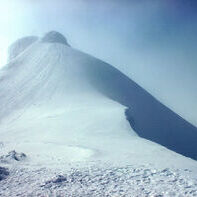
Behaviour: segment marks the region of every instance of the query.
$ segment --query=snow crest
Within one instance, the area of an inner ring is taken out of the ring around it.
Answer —
[[[42,39],[43,42],[60,43],[68,46],[70,46],[67,41],[67,40],[63,35],[58,32],[54,31],[52,31],[47,33],[46,33],[44,37]]]
[[[18,41],[13,47],[14,56],[20,56],[15,58],[0,71],[0,133],[1,137],[0,148],[0,163],[9,167],[10,175],[2,178],[0,186],[0,196],[45,196],[46,191],[57,193],[52,196],[65,196],[65,191],[68,196],[171,196],[181,195],[188,196],[197,195],[196,190],[197,182],[189,178],[193,175],[196,179],[197,169],[197,162],[177,154],[178,153],[197,159],[197,129],[176,114],[158,101],[142,88],[129,78],[114,67],[104,62],[70,47],[65,37],[59,33],[54,31],[48,33],[42,38],[35,42],[36,38],[27,43],[26,38]],[[89,165],[94,162],[93,168],[82,171],[62,173],[62,169],[71,168],[75,166]],[[185,171],[173,171],[174,168],[191,170],[188,180],[184,179]],[[109,170],[104,167],[99,167],[99,162],[111,165]],[[152,167],[139,168],[140,164],[147,164]],[[49,176],[49,168],[56,172]],[[111,166],[116,164],[122,168],[111,168]],[[160,144],[172,150],[171,151],[159,145]],[[158,145],[148,140],[156,141]]]
[[[27,36],[29,37],[25,37],[20,39],[16,41],[9,47],[8,52],[8,61],[12,60],[13,59],[23,52],[25,50],[32,44],[38,40],[38,37],[34,36]]]

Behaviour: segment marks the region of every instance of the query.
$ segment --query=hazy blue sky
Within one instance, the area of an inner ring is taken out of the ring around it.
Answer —
[[[68,40],[73,47],[80,49],[112,64],[128,75],[162,101],[197,126],[197,54],[197,1],[185,0],[53,0],[0,0],[0,66],[6,63],[6,52],[8,45],[20,37],[28,35],[42,35],[46,32],[52,30],[56,30],[65,34]]]

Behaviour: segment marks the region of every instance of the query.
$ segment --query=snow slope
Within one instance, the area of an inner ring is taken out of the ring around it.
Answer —
[[[37,38],[39,37],[33,36],[27,36],[29,37],[25,37],[18,40],[9,47],[8,54],[8,61],[12,60],[14,58],[19,55],[32,44],[39,39]]]
[[[86,165],[90,162],[105,162],[118,165],[137,165],[146,164],[160,168],[165,167],[187,169],[197,172],[197,166],[195,161],[175,153],[157,144],[139,137],[137,133],[143,136],[143,131],[148,139],[152,135],[159,144],[157,137],[164,135],[160,133],[167,132],[172,132],[174,138],[179,140],[178,132],[184,130],[185,139],[191,141],[191,146],[193,146],[192,136],[187,137],[187,132],[197,130],[188,123],[157,101],[149,94],[130,79],[112,66],[70,47],[65,38],[60,34],[55,32],[51,32],[41,39],[39,39],[29,45],[24,44],[23,50],[19,54],[17,45],[12,47],[16,49],[18,54],[0,71],[0,133],[2,145],[0,151],[1,154],[5,154],[11,150],[15,150],[26,154],[28,159],[21,164],[26,167],[65,168],[79,161],[81,165]],[[180,150],[175,142],[169,147],[173,150]],[[196,152],[187,151],[188,155],[195,157]],[[166,145],[164,139],[162,144]],[[155,133],[156,129],[160,134]],[[26,43],[25,37],[23,42]],[[15,54],[15,50],[11,52]],[[130,128],[130,124],[134,129]],[[173,128],[177,128],[174,132]]]
[[[0,117],[1,125],[9,125],[9,121],[17,119],[16,124],[29,116],[45,113],[47,108],[48,113],[55,113],[54,111],[61,109],[62,115],[66,109],[78,108],[86,110],[94,106],[96,111],[97,105],[106,110],[112,111],[112,114],[115,114],[112,109],[116,108],[118,117],[122,114],[121,118],[129,128],[128,124],[125,118],[124,111],[127,107],[126,115],[133,129],[141,136],[163,145],[172,150],[195,159],[197,158],[197,146],[196,142],[197,136],[197,129],[189,123],[184,120],[159,102],[129,78],[113,67],[97,59],[82,53],[70,47],[66,39],[60,34],[56,32],[50,32],[43,37],[40,41],[35,42],[27,45],[31,37],[24,38],[16,42],[11,48],[13,49],[9,56],[17,56],[0,72],[0,86],[1,90],[0,95],[1,99],[0,108],[1,106]],[[120,129],[113,121],[114,115],[111,120],[115,128]],[[80,118],[74,118],[76,123]],[[126,131],[131,134],[131,131]],[[111,103],[112,107],[109,107]]]

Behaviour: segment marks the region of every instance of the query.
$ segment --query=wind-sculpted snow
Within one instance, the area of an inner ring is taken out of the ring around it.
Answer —
[[[100,92],[112,99],[123,105],[128,107],[125,113],[129,122],[131,126],[140,136],[160,144],[176,152],[192,158],[196,160],[197,158],[197,145],[196,141],[197,137],[197,128],[195,127],[168,108],[158,101],[156,99],[130,79],[119,71],[113,67],[103,62],[98,62],[98,59],[90,58],[88,63],[85,69],[88,74],[87,78],[92,85]]]
[[[27,107],[40,105],[40,103],[58,108],[68,105],[68,100],[71,101],[73,97],[78,99],[85,96],[87,100],[93,99],[95,104],[107,97],[127,107],[126,115],[133,129],[141,136],[163,145],[170,149],[189,157],[196,159],[197,153],[197,144],[195,140],[197,137],[197,129],[159,102],[143,89],[130,79],[112,66],[92,57],[75,50],[65,45],[61,45],[57,43],[51,44],[39,42],[25,51],[22,56],[2,70],[2,74],[0,84],[1,90],[0,94],[1,98],[1,104],[0,119],[2,120],[12,113],[12,117],[17,118],[24,110],[27,111]],[[56,38],[56,33],[48,33],[51,35]],[[83,102],[81,102],[81,106],[86,106]]]
[[[0,129],[1,141],[3,145],[0,149],[0,153],[2,156],[13,150],[26,153],[29,157],[22,162],[8,162],[8,165],[12,163],[34,167],[61,168],[68,164],[72,166],[77,162],[84,162],[86,163],[99,161],[113,163],[118,163],[119,165],[149,163],[153,166],[168,168],[186,168],[196,173],[197,172],[196,161],[187,158],[175,153],[177,152],[195,159],[197,155],[197,145],[195,141],[197,138],[197,129],[158,101],[142,88],[121,72],[112,66],[100,60],[74,49],[68,45],[66,39],[60,34],[56,32],[51,32],[28,47],[8,64],[0,70]],[[139,137],[137,134],[158,143],[157,144]],[[176,152],[173,152],[158,144],[163,145]]]
[[[64,44],[68,46],[69,46],[69,45],[66,38],[61,34],[60,33],[55,31],[52,31],[48,33],[42,38],[43,43],[44,42],[59,43]]]
[[[119,167],[121,166],[104,167],[96,165],[90,166],[82,169],[74,168],[59,174],[50,170],[44,168],[37,170],[28,170],[24,168],[20,169],[11,169],[10,176],[3,180],[0,185],[0,196],[58,196],[62,197],[67,196],[88,197],[91,196],[104,197],[106,196],[111,197],[115,196],[122,197],[146,197],[150,196],[171,197],[177,197],[184,196],[191,197],[197,195],[197,180],[189,177],[191,173],[188,169],[183,170],[179,169],[170,169],[166,168],[162,169],[153,168],[149,166],[134,166],[132,165]]]
[[[27,36],[29,37],[25,37],[18,40],[9,47],[8,61],[9,61],[16,57],[20,54],[32,44],[38,40],[38,37],[34,36]]]
[[[139,135],[163,145],[172,150],[195,159],[197,158],[197,144],[195,140],[197,137],[197,129],[158,101],[142,88],[118,70],[108,64],[88,55],[68,47],[66,38],[58,32],[53,31],[48,33],[42,38],[40,42],[35,43],[31,48],[27,48],[21,56],[1,70],[0,75],[0,86],[1,90],[0,95],[1,100],[0,105],[1,109],[0,114],[0,120],[2,121],[8,117],[13,120],[21,116],[25,112],[30,112],[29,108],[40,106],[45,106],[45,108],[66,109],[68,105],[74,107],[77,103],[85,108],[89,108],[89,103],[93,102],[95,106],[100,105],[104,107],[102,103],[107,97],[128,108],[126,111],[126,116],[132,127]],[[36,36],[19,40],[17,43],[30,43],[29,40],[36,40]],[[108,103],[113,102],[109,100]],[[64,43],[65,45],[59,44]]]
[[[13,150],[14,151],[10,151],[8,154],[0,156],[0,163],[8,163],[21,161],[25,160],[26,156],[24,153],[17,153],[17,152]]]
[[[9,174],[9,173],[8,169],[4,167],[0,167],[0,181],[4,180],[5,179],[6,179]],[[1,195],[1,194],[0,193],[0,195]]]

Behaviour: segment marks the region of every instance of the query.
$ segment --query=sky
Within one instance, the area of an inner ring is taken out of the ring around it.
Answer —
[[[7,60],[7,49],[9,45],[19,38],[29,35],[36,35],[41,36],[47,32],[53,30],[59,31],[65,35],[69,43],[74,47],[101,59],[115,66],[134,80],[161,101],[193,124],[197,126],[197,106],[196,102],[197,98],[197,58],[196,54],[197,50],[197,2],[194,0],[74,0],[4,0],[0,0],[0,65],[3,66]]]

